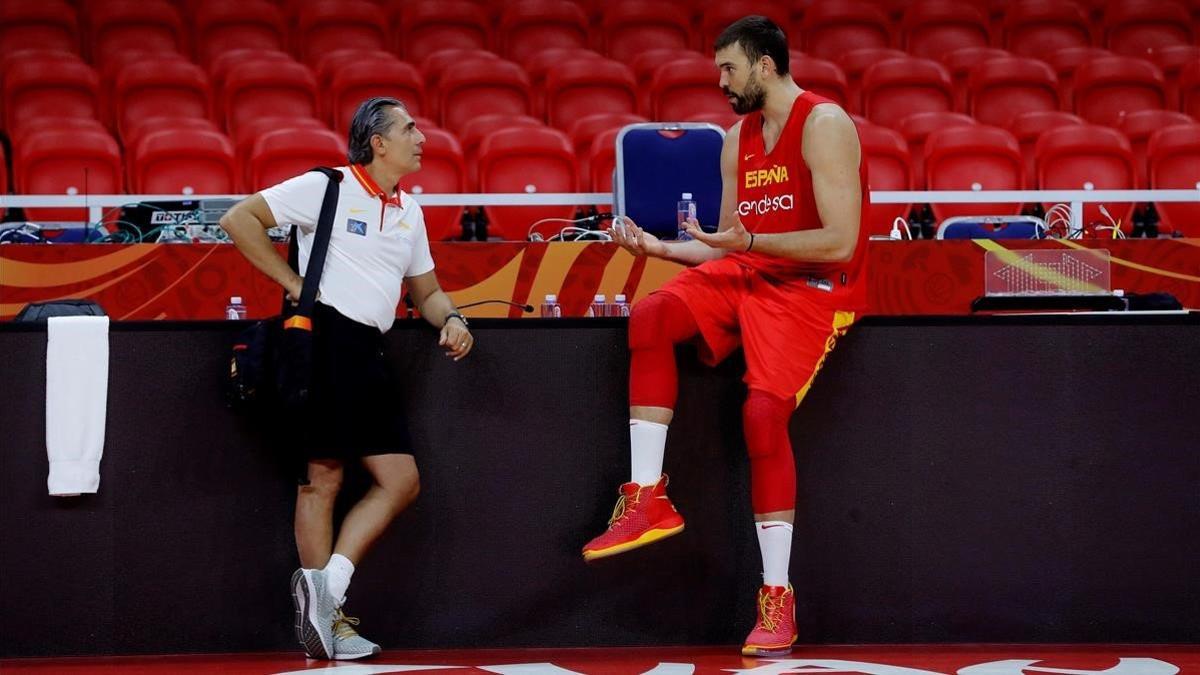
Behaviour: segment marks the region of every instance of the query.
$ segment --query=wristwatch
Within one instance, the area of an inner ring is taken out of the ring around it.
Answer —
[[[458,312],[454,311],[445,316],[444,323],[449,321],[450,319],[455,318],[461,321],[463,325],[469,327],[469,323],[465,316]]]

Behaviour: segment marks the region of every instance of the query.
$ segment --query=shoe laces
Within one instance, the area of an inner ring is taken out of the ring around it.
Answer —
[[[333,631],[336,637],[342,639],[349,639],[358,635],[353,626],[359,625],[360,621],[358,618],[345,615],[342,609],[339,608],[335,610],[333,626]]]
[[[769,592],[763,592],[759,593],[759,623],[768,631],[774,632],[783,619],[782,612],[784,606],[783,597],[775,598],[771,596]]]
[[[618,522],[631,512],[631,507],[636,506],[639,500],[642,490],[639,490],[633,493],[632,497],[628,497],[624,494],[620,495],[612,514],[608,522],[610,526]]]

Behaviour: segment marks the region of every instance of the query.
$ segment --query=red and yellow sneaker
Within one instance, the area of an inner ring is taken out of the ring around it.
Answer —
[[[741,654],[748,656],[777,656],[789,654],[797,638],[794,592],[790,584],[786,587],[762,585],[758,595],[758,619],[754,628],[745,640]]]
[[[684,528],[684,520],[674,507],[665,492],[668,479],[665,473],[654,486],[642,486],[632,482],[620,486],[620,496],[615,507],[607,530],[584,546],[583,557],[589,561],[625,552],[681,532]]]

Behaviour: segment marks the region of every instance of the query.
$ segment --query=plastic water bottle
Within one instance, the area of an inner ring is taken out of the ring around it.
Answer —
[[[697,207],[696,203],[693,199],[692,193],[682,193],[680,201],[677,204],[677,240],[691,240],[692,238],[686,231],[686,220],[697,218]]]
[[[589,307],[586,316],[591,317],[603,317],[607,316],[607,311],[606,296],[603,294],[598,294],[594,296],[593,301]]]
[[[546,318],[561,318],[562,314],[561,306],[557,303],[557,298],[555,294],[547,294],[541,307],[541,317]]]
[[[624,294],[617,294],[614,298],[614,303],[610,307],[610,316],[619,317],[628,317],[630,314],[630,307]]]
[[[228,320],[243,320],[247,318],[247,310],[244,304],[241,296],[232,296],[225,310],[225,318]]]

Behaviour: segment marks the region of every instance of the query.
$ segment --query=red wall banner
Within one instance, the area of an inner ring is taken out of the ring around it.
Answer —
[[[215,244],[63,245],[0,245],[0,320],[11,320],[26,303],[65,298],[87,298],[98,302],[114,320],[220,319],[230,296],[242,295],[251,318],[268,316],[279,311],[281,292],[275,284],[250,266],[232,245]],[[1103,248],[1111,251],[1112,287],[1131,293],[1166,292],[1175,295],[1185,307],[1200,308],[1200,239],[1157,239],[1153,240],[933,241],[871,241],[868,248],[870,271],[870,315],[958,315],[970,313],[970,302],[983,293],[985,252],[990,248],[1027,249]],[[566,316],[582,316],[594,295],[624,293],[633,303],[662,285],[682,268],[675,263],[634,257],[610,243],[463,243],[431,243],[441,286],[460,304],[493,299],[538,305],[547,293],[557,294]],[[537,316],[502,304],[487,304],[463,312],[476,317]]]

